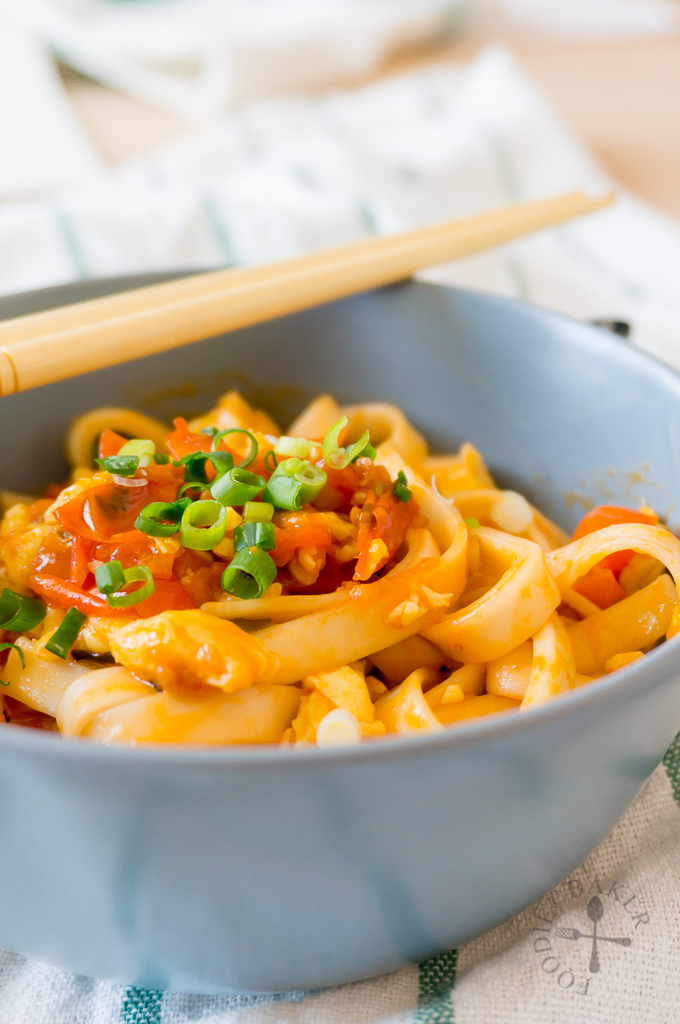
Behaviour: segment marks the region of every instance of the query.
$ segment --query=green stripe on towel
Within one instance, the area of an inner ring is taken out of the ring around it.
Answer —
[[[126,988],[121,1008],[120,1024],[160,1024],[162,1007],[163,992],[159,990],[144,989],[130,986]]]
[[[676,802],[680,805],[680,733],[679,733],[664,756],[663,761],[672,789]]]
[[[452,991],[455,984],[457,961],[457,953],[455,949],[443,953],[419,964],[419,1009],[414,1017],[414,1024],[453,1024],[454,1018]]]

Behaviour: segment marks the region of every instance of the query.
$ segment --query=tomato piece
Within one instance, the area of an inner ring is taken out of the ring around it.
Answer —
[[[654,525],[658,524],[658,516],[642,512],[622,506],[599,506],[588,512],[577,526],[572,539],[575,540],[609,526],[636,523]],[[634,554],[632,550],[626,549],[614,553],[603,559],[599,565],[605,568],[609,568],[617,577],[630,561]]]
[[[167,610],[175,610],[192,609],[196,607],[192,599],[178,579],[155,579],[155,591],[150,597],[128,609],[143,618],[159,614]]]
[[[324,469],[327,475],[327,483],[317,500],[320,508],[331,509],[350,504],[355,495],[359,496],[358,504],[364,504],[365,496],[360,492],[370,490],[378,495],[391,489],[391,479],[385,467],[377,466],[369,458],[362,458],[340,470],[327,466],[323,460],[317,463],[318,467]]]
[[[283,584],[284,593],[291,594],[314,595],[330,593],[334,592],[345,583],[352,579],[354,567],[352,561],[341,564],[329,561],[321,570],[315,583],[307,586],[303,586],[291,576],[280,575],[277,581]]]
[[[110,607],[104,597],[99,596],[83,590],[75,584],[56,577],[43,574],[35,574],[30,578],[29,583],[32,589],[44,599],[48,605],[66,608],[75,607],[85,615],[116,617],[129,615],[129,609],[115,609]]]
[[[283,512],[275,514],[274,521],[276,548],[270,553],[277,566],[283,566],[292,558],[298,548],[321,547],[330,547],[332,540],[330,530],[324,515],[320,513],[310,512]]]
[[[108,428],[105,428],[100,437],[98,448],[98,457],[103,458],[112,457],[118,454],[120,450],[126,442],[126,438],[116,433]]]
[[[92,558],[98,561],[105,562],[116,560],[120,561],[124,569],[139,565],[145,566],[155,578],[171,579],[173,575],[173,565],[178,552],[176,546],[156,542],[154,538],[135,530],[113,536],[111,543],[96,544],[93,549]]]
[[[73,538],[69,577],[69,581],[75,583],[77,586],[82,587],[90,571],[88,562],[92,561],[92,544],[84,538],[76,534]]]
[[[182,576],[181,583],[195,605],[199,607],[203,603],[216,600],[221,592],[220,580],[225,567],[225,562],[216,561],[210,565],[204,565],[195,570],[191,570]]]
[[[174,429],[167,441],[168,450],[175,459],[179,459],[188,454],[202,451],[210,453],[212,446],[212,436],[203,434],[198,434],[190,430],[185,419],[179,416],[173,421]],[[273,450],[273,446],[262,433],[250,431],[255,437],[258,444],[258,453],[254,461],[247,467],[249,471],[269,478],[271,471],[265,464],[265,459],[269,452]],[[233,445],[229,446],[223,438],[218,445],[218,450],[230,453],[234,458],[236,465],[240,463],[250,449],[250,440],[243,434],[228,435],[233,439]],[[214,469],[209,463],[206,467],[206,473],[209,480],[213,480],[215,473]]]
[[[611,569],[600,564],[594,567],[586,574],[578,579],[574,585],[573,589],[590,600],[601,609],[607,608],[623,599],[626,595]]]
[[[188,454],[202,451],[207,452],[211,451],[212,441],[211,436],[192,432],[189,428],[186,419],[178,416],[173,422],[174,429],[167,439],[166,445],[172,457],[179,459]]]
[[[129,488],[106,482],[83,491],[53,513],[61,525],[70,532],[97,541],[110,541],[117,534],[132,530],[138,514],[147,504],[154,502],[173,502],[183,479],[183,469],[168,465],[152,465],[141,471],[145,482],[143,486]]]
[[[394,555],[405,539],[406,533],[417,511],[417,505],[412,498],[407,502],[403,502],[396,498],[391,490],[377,498],[374,492],[369,492],[367,499],[356,517],[358,526],[357,543],[359,554],[355,568],[354,579],[364,581],[385,564]],[[376,563],[370,546],[376,540],[380,540],[386,545],[387,553]]]
[[[50,531],[44,538],[35,557],[32,568],[33,573],[44,573],[66,579],[70,575],[71,555],[71,543],[67,540],[60,537],[57,531]]]

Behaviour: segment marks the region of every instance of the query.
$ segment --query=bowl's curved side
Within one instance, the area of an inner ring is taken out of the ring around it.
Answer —
[[[535,716],[533,728],[476,730],[476,742],[395,743],[352,758],[230,758],[228,750],[193,759],[175,751],[159,759],[130,754],[107,758],[81,748],[76,758],[54,737],[0,738],[2,850],[13,880],[0,906],[0,942],[25,954],[96,976],[185,991],[274,990],[314,987],[368,976],[435,953],[493,925],[537,898],[578,864],[623,813],[680,726],[680,657],[668,650],[629,670],[629,685],[611,686],[606,700],[565,699],[560,712]],[[564,504],[564,491],[597,500],[599,488],[672,511],[680,496],[675,450],[680,394],[677,375],[593,328],[515,303],[427,285],[411,284],[355,298],[164,354],[4,399],[0,406],[0,480],[13,490],[50,482],[60,457],[60,438],[73,415],[96,404],[132,404],[156,415],[200,410],[231,384],[293,415],[308,396],[326,389],[352,400],[394,400],[440,448],[470,439],[482,449],[494,469],[568,526],[580,513]]]
[[[191,991],[283,991],[341,983],[395,969],[452,947],[523,909],[574,870],[619,819],[659,760],[680,722],[680,685],[662,669],[643,689],[628,686],[586,716],[565,702],[566,715],[537,718],[531,731],[477,737],[477,742],[452,747],[403,744],[372,760],[280,761],[269,764],[154,760],[112,759],[59,758],[58,741],[18,753],[0,744],[0,839],[11,885],[5,887],[0,915],[0,944],[80,973],[149,987]]]

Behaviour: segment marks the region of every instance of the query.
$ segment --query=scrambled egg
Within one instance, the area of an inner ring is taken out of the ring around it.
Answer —
[[[264,683],[273,682],[279,660],[259,638],[247,633],[231,622],[220,619],[198,610],[169,611],[125,625],[111,634],[110,647],[115,660],[143,679],[149,680],[164,690],[178,692],[204,685],[216,687],[228,693],[246,688],[255,682]]]

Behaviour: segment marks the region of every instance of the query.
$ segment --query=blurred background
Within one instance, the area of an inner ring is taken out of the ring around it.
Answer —
[[[427,274],[431,277],[534,301],[575,316],[631,320],[634,342],[680,367],[680,0],[0,0],[0,294],[114,273],[267,261],[326,246],[577,188],[619,188],[618,206],[584,221]]]

